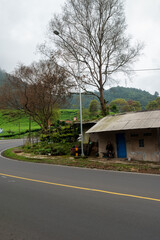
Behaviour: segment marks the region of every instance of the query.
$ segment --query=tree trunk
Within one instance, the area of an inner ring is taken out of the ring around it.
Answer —
[[[107,114],[106,103],[104,97],[104,89],[102,88],[98,91],[100,91],[100,97],[101,111],[103,116],[106,116]]]

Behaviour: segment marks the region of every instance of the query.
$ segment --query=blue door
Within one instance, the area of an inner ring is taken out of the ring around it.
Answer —
[[[118,158],[126,158],[127,156],[126,151],[126,147],[125,134],[123,133],[118,133],[120,134],[116,134],[117,149],[117,154]]]

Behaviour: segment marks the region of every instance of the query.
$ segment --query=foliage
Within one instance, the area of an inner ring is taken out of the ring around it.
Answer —
[[[89,107],[89,111],[91,116],[96,116],[98,113],[99,108],[100,110],[100,105],[98,101],[96,100],[92,100],[90,103]]]
[[[140,111],[141,109],[141,105],[139,101],[128,100],[127,103],[128,101],[129,111]]]
[[[110,102],[110,108],[114,108],[112,107],[116,105],[118,110],[118,112],[125,112],[127,107],[128,107],[127,101],[126,100],[121,98],[118,98]]]
[[[51,129],[50,133],[44,134],[42,134],[40,140],[42,141],[40,142],[57,143],[76,142],[79,135],[80,129],[79,131],[79,126],[77,127],[76,125],[72,124],[66,124],[65,122],[61,122],[57,125],[56,123],[53,127],[53,129]]]
[[[114,113],[118,113],[119,111],[119,109],[117,105],[116,104],[112,104],[110,108],[110,111]]]
[[[126,101],[127,100],[120,98],[118,98],[110,102],[110,107],[111,111],[116,112],[114,113],[121,112],[137,111],[140,111],[141,110],[141,106],[139,102],[137,101],[130,100]]]
[[[110,88],[110,89],[105,91],[105,97],[109,97],[106,99],[110,102],[115,99],[118,98],[122,98],[126,100],[126,101],[131,100],[135,101],[139,101],[142,107],[142,109],[144,109],[148,102],[154,100],[156,98],[155,95],[153,95],[146,91],[144,91],[140,89],[132,88],[127,88],[118,86],[116,87]]]
[[[48,128],[52,127],[51,126],[51,124],[56,124],[57,122],[60,118],[60,110],[55,107],[52,111],[52,114],[49,120],[48,121]]]
[[[63,155],[70,154],[71,149],[75,144],[79,144],[77,143],[77,139],[79,135],[79,127],[75,127],[74,125],[64,125],[63,122],[59,122],[61,123],[58,123],[57,127],[50,130],[50,133],[40,135],[40,142],[31,145],[31,144],[25,146],[24,149],[27,152],[33,152],[34,154],[51,155]]]
[[[28,144],[23,147],[23,150],[28,153],[32,153],[40,155],[49,155],[53,156],[64,155],[69,155],[70,153],[70,149],[71,149],[73,144],[69,143],[55,143],[39,142],[41,143],[36,143],[31,145],[29,144],[28,146]]]
[[[153,110],[160,109],[160,97],[157,97],[156,99],[148,103],[146,107],[147,110]]]

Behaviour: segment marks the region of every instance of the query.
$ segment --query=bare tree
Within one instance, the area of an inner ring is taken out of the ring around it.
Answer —
[[[62,52],[63,59],[67,66],[68,70],[73,76],[77,77],[76,68],[77,56],[81,66],[81,79],[78,78],[79,83],[84,91],[95,95],[94,89],[99,91],[97,96],[100,102],[103,115],[106,115],[106,101],[104,98],[104,91],[105,85],[109,84],[111,81],[115,81],[113,77],[115,73],[120,72],[126,73],[138,56],[139,56],[142,45],[138,43],[131,47],[131,39],[125,34],[126,26],[124,12],[123,0],[67,0],[65,4],[61,15],[54,15],[50,22],[50,38],[53,39],[57,46]],[[53,34],[58,33],[59,38]]]
[[[52,60],[41,61],[37,63],[33,63],[29,66],[20,65],[15,71],[14,76],[10,77],[7,83],[1,88],[0,95],[0,106],[15,109],[19,109],[23,110],[32,117],[35,122],[37,122],[43,131],[48,131],[48,123],[52,116],[56,107],[63,102],[68,94],[71,87],[71,82],[68,74],[65,69],[57,65],[57,63]]]

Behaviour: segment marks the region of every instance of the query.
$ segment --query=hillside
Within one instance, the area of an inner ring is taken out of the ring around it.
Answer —
[[[109,89],[104,91],[104,95],[107,102],[108,100],[108,103],[117,98],[122,98],[126,100],[133,100],[138,101],[141,103],[142,107],[142,109],[145,109],[145,107],[149,101],[152,101],[156,99],[157,95],[153,95],[146,91],[140,89],[132,88],[128,88],[117,86],[118,87],[113,87]],[[72,96],[67,103],[65,108],[68,108],[75,109],[79,107],[79,94],[73,94]],[[97,99],[93,96],[89,96],[82,94],[82,100],[83,108],[88,108],[89,106],[89,104],[92,99]]]
[[[145,109],[145,107],[148,103],[148,102],[152,101],[156,99],[157,95],[156,93],[153,95],[146,91],[140,89],[132,88],[128,88],[117,86],[118,87],[113,87],[109,89],[104,91],[104,96],[106,100],[108,103],[117,98],[123,98],[126,100],[133,100],[138,101],[141,103],[142,107],[142,109]],[[65,106],[61,106],[62,110],[63,108],[70,109],[78,109],[79,107],[79,95],[78,93],[76,94],[72,94],[72,95],[68,100]],[[91,100],[95,99],[97,98],[93,96],[89,96],[82,94],[82,102],[83,108],[88,108]],[[7,76],[8,77],[6,72],[0,69],[0,86],[7,80]]]
[[[0,139],[2,139],[6,137],[10,137],[17,138],[27,136],[29,131],[29,117],[22,112],[20,112],[16,110],[1,110],[0,108],[0,129],[4,129],[3,130],[2,134],[0,131]],[[73,118],[78,116],[79,112],[78,110],[60,110],[60,113],[59,120],[65,121],[66,120],[73,120]],[[40,128],[38,124],[32,120],[31,123],[31,132],[34,133],[35,133],[40,130]]]
[[[7,80],[7,73],[4,71],[0,69],[0,86],[4,84],[3,83]]]

